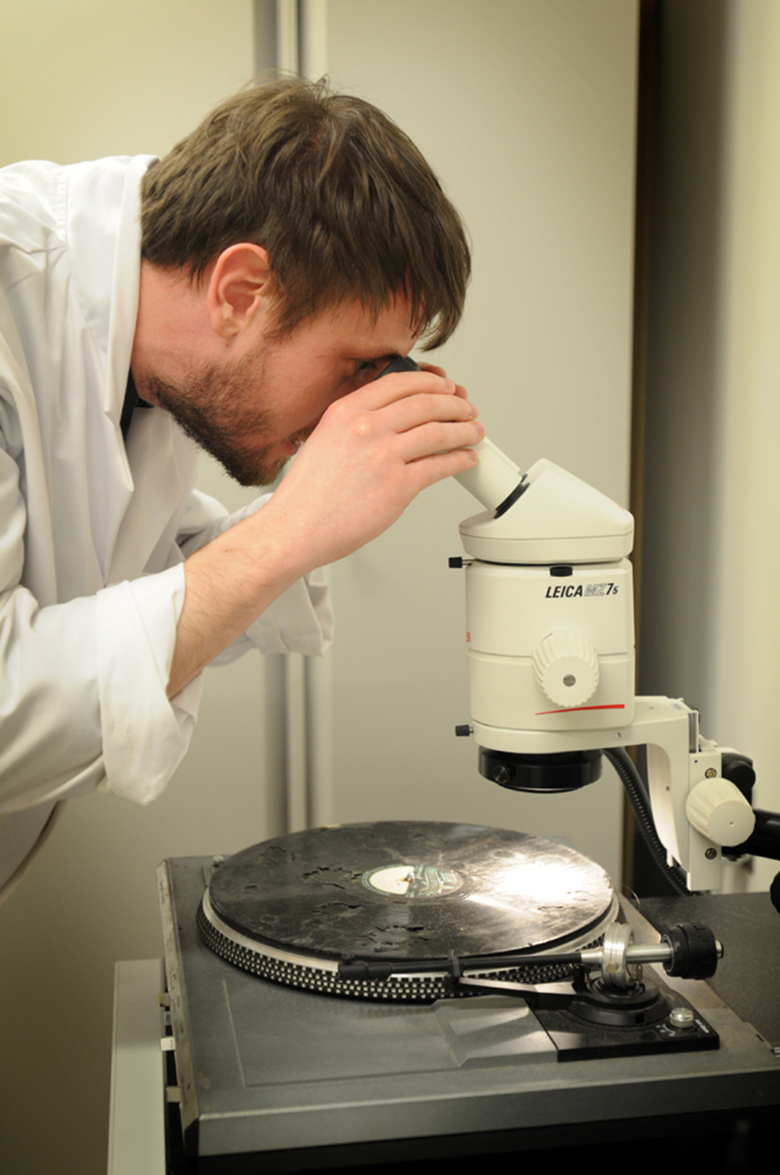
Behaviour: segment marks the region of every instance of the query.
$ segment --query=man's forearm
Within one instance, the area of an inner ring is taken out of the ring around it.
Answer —
[[[185,563],[185,600],[179,620],[167,694],[171,699],[255,622],[257,618],[293,583],[311,569],[305,562],[292,556],[289,542],[279,535],[274,524],[273,513],[266,506],[191,556]]]

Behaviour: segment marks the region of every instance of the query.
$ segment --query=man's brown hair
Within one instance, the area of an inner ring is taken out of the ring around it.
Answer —
[[[201,278],[210,261],[234,243],[249,241],[267,248],[280,296],[276,329],[280,335],[315,313],[355,298],[377,316],[400,290],[410,298],[413,326],[426,332],[426,350],[441,344],[452,334],[462,313],[470,267],[469,249],[462,221],[417,147],[384,113],[361,99],[332,93],[325,82],[312,84],[296,79],[282,79],[248,87],[216,108],[197,129],[147,172],[142,187],[142,256],[153,265],[187,269],[193,281]]]

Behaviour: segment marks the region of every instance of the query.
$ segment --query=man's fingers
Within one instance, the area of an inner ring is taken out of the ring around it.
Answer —
[[[421,370],[430,372],[446,379],[448,375],[444,369],[431,364],[423,363],[420,366]],[[454,394],[460,398],[464,399],[468,399],[466,389],[460,385],[456,384]]]
[[[475,445],[485,437],[485,427],[477,421],[459,422],[445,421],[431,421],[404,432],[398,438],[398,450],[404,461],[410,463],[429,456],[437,455],[454,450],[459,450]]]
[[[422,394],[395,402],[383,408],[382,413],[396,432],[401,433],[433,421],[455,422],[472,421],[476,419],[478,411],[475,405],[456,397],[426,394]]]
[[[354,398],[355,402],[370,410],[375,410],[405,398],[422,394],[458,396],[458,388],[452,380],[431,372],[412,372],[396,373],[373,380],[343,399]]]
[[[427,487],[456,474],[465,472],[476,464],[478,457],[475,451],[469,448],[460,448],[446,452],[442,452],[423,457],[406,466],[407,475],[415,479],[415,492],[419,492]]]
[[[351,397],[345,397],[334,404],[325,415],[320,428],[334,427],[340,432],[347,431],[363,438],[374,437],[391,434],[404,434],[433,422],[474,424],[477,413],[476,407],[468,402],[452,395],[440,395],[425,393],[394,400],[380,408],[370,408]],[[475,443],[480,438],[473,430],[464,443]]]

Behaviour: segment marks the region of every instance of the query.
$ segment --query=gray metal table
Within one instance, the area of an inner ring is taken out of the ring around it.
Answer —
[[[164,1075],[161,1039],[164,1033],[163,1015],[158,1000],[164,989],[164,972],[161,959],[117,962],[115,969],[114,1005],[108,1161],[107,1175],[165,1175],[164,1098]]]

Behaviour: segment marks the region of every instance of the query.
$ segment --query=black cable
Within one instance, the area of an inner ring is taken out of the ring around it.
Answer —
[[[668,864],[665,849],[658,836],[650,809],[649,798],[641,778],[628,754],[622,749],[605,749],[605,754],[615,769],[625,789],[634,811],[639,831],[644,841],[662,872],[677,893],[681,895],[688,895],[692,892],[687,888],[686,879],[681,869]]]

